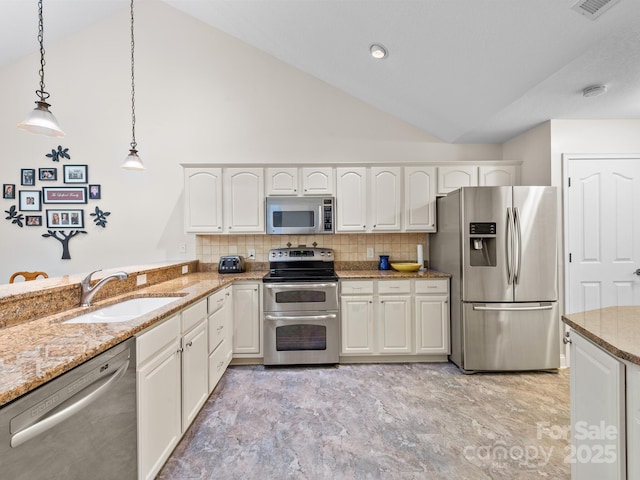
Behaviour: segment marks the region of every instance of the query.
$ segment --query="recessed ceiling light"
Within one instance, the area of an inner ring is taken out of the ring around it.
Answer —
[[[594,97],[599,96],[607,92],[607,87],[604,85],[599,84],[597,85],[592,85],[587,87],[583,89],[582,93],[584,97]]]
[[[372,44],[370,47],[370,51],[373,58],[378,59],[383,59],[387,57],[388,53],[385,47],[379,44]]]

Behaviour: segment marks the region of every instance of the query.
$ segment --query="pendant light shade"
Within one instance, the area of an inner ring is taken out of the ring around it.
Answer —
[[[145,170],[144,164],[139,156],[138,157],[137,144],[135,138],[135,125],[136,121],[135,112],[135,97],[134,52],[135,48],[134,33],[134,0],[131,0],[130,8],[131,36],[131,102],[132,124],[132,141],[131,141],[129,153],[121,167],[122,168],[127,170],[140,171]]]
[[[18,128],[33,133],[56,137],[62,137],[65,135],[54,116],[49,109],[50,105],[46,101],[50,95],[45,90],[44,74],[45,56],[43,33],[43,7],[42,0],[38,0],[38,14],[39,22],[38,39],[40,50],[40,89],[35,92],[39,98],[36,102],[36,107],[27,117],[24,121],[18,124]]]

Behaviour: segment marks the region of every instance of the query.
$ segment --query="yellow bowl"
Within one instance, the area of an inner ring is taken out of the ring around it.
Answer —
[[[391,266],[394,270],[402,272],[411,272],[419,270],[421,266],[419,263],[391,263]]]

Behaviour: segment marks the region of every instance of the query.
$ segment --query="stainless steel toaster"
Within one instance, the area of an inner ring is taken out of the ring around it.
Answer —
[[[229,273],[241,273],[245,271],[245,264],[243,256],[233,255],[231,256],[224,256],[220,257],[219,262],[218,269],[218,273],[224,274]]]

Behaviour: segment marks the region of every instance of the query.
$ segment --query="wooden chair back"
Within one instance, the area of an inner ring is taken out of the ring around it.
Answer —
[[[21,271],[19,272],[15,272],[10,278],[10,279],[9,283],[13,283],[16,278],[20,276],[24,277],[25,281],[30,281],[34,280],[38,277],[41,276],[44,278],[48,278],[48,274],[44,272],[40,271],[31,272]]]

